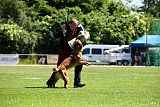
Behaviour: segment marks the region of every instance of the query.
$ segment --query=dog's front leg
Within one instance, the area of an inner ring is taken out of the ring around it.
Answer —
[[[82,65],[91,65],[89,62],[85,61],[79,61],[79,64]]]

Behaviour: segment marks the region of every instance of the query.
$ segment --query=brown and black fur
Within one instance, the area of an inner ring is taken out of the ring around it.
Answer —
[[[64,87],[67,88],[68,88],[69,77],[68,76],[67,69],[69,69],[78,65],[89,65],[90,63],[86,61],[82,61],[82,54],[83,46],[82,42],[78,39],[76,39],[74,47],[74,49],[71,53],[70,56],[65,59],[58,67],[54,67],[53,70],[55,72],[53,72],[55,76],[55,79],[53,83],[54,86],[57,81],[59,81],[56,79],[61,77],[64,81]]]

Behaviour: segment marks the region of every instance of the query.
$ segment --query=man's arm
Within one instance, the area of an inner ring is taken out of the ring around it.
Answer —
[[[57,29],[55,33],[54,34],[55,37],[61,37],[65,36],[66,32],[66,24],[63,25],[58,28]]]

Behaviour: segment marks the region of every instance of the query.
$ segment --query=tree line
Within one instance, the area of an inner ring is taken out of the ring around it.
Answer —
[[[4,0],[0,0],[0,53],[6,54],[25,53],[53,54],[57,53],[59,45],[59,39],[54,37],[54,33],[59,26],[67,22],[67,12],[69,9],[69,21],[73,18],[78,19],[80,24],[84,25],[85,29],[90,32],[91,37],[87,42],[87,44],[106,44],[123,45],[128,44],[133,41],[142,36],[143,36],[146,30],[146,13],[142,11],[134,14],[131,14],[132,9],[127,8],[121,1],[107,0]]]

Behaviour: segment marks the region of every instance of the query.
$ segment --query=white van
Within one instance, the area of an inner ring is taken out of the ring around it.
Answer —
[[[129,45],[122,45],[122,46],[108,50],[107,50],[104,52],[105,54],[104,60],[109,63],[112,64],[110,63],[114,63],[118,65],[123,65],[127,66],[130,62],[131,61],[131,57]]]
[[[114,48],[119,47],[119,45],[102,45],[92,44],[88,44],[90,45],[85,45],[83,48],[82,56],[83,54],[82,60],[84,60],[92,63],[93,64],[101,64],[106,63],[104,59],[104,52],[107,50]]]

